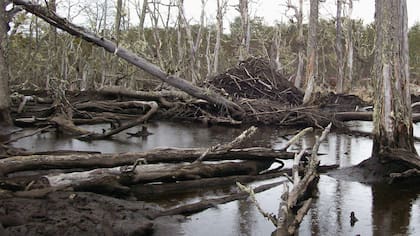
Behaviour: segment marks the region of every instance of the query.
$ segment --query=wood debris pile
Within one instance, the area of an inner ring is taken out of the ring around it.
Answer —
[[[302,103],[303,93],[295,87],[282,75],[278,72],[272,69],[268,60],[261,58],[251,57],[238,65],[215,77],[209,81],[210,85],[214,86],[224,94],[227,94],[238,99],[242,98],[251,99],[266,99],[279,102],[283,104],[298,105]]]

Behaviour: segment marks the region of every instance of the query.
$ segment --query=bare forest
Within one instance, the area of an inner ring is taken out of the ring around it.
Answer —
[[[392,235],[415,235],[420,225],[415,219],[420,216],[418,195],[419,191],[420,161],[417,151],[420,114],[420,23],[408,27],[407,0],[375,1],[374,22],[368,23],[353,16],[356,0],[281,0],[272,2],[283,9],[273,24],[255,14],[259,1],[239,0],[196,1],[195,17],[191,18],[191,2],[182,0],[111,0],[91,1],[65,0],[0,0],[0,235],[267,235]],[[334,10],[331,16],[323,13],[327,7]],[[395,200],[383,200],[385,191]],[[324,200],[326,195],[335,196],[336,201]],[[348,202],[347,197],[364,200]],[[373,207],[360,207],[361,201]],[[238,216],[240,224],[230,222]],[[364,196],[361,188],[372,193]],[[320,216],[326,208],[329,216]],[[324,224],[336,226],[326,230]]]

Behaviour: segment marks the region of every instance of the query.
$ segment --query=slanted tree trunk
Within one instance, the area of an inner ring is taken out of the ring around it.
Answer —
[[[409,79],[409,63],[407,25],[407,9],[406,0],[387,0],[389,1],[376,0],[376,44],[374,69],[375,87],[375,99],[373,120],[374,122],[374,135],[372,156],[381,158],[385,154],[396,149],[402,149],[409,152],[416,153],[413,140],[413,128],[411,120],[412,113],[410,104]]]
[[[5,8],[8,1],[0,0],[0,122],[8,125],[12,124],[12,120],[10,114],[10,107],[9,84],[9,73],[7,61],[6,57],[7,57],[6,51],[7,49],[7,38],[8,26],[9,20]]]
[[[317,46],[318,42],[317,35],[318,22],[319,6],[319,0],[310,0],[310,11],[309,24],[308,28],[309,28],[307,44],[307,58],[306,77],[307,83],[304,97],[303,102],[305,104],[311,102],[316,83],[318,70],[317,67],[318,66],[317,59]]]
[[[344,66],[343,56],[342,35],[342,19],[341,15],[342,11],[342,0],[337,0],[336,29],[336,46],[337,66],[337,93],[343,93],[344,91]]]

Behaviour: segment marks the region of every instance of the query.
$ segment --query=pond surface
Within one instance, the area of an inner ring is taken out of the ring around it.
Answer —
[[[389,185],[383,184],[370,185],[333,178],[322,174],[318,186],[318,195],[300,227],[299,235],[420,235],[420,186]],[[223,127],[214,127],[208,128],[198,124],[161,122],[148,124],[148,130],[154,134],[146,138],[130,138],[124,133],[115,136],[113,141],[102,141],[84,142],[48,133],[22,139],[13,145],[35,151],[60,150],[74,150],[99,151],[106,153],[143,151],[158,147],[206,147],[220,143],[228,142],[241,133],[243,129],[235,129]],[[185,221],[171,229],[170,235],[271,235],[275,228],[271,223],[262,217],[252,202],[245,200],[227,203],[191,216]],[[320,158],[322,165],[337,164],[342,168],[357,164],[370,156],[373,141],[365,137],[356,137],[343,134],[331,133],[325,141],[321,144],[319,152],[323,154]],[[262,127],[259,131],[247,145],[254,145],[279,148],[297,131],[293,130]],[[161,206],[169,207],[188,202],[196,202],[203,198],[209,198],[222,195],[228,192],[223,190],[219,191],[211,190],[180,196],[172,196],[158,202]],[[256,195],[261,206],[265,211],[277,214],[281,195],[284,187],[280,186]],[[298,151],[303,147],[311,147],[315,140],[314,134],[305,136],[300,142],[289,149]],[[353,122],[349,124],[352,128],[365,131],[371,131],[372,127],[370,122]],[[350,223],[350,214],[353,210],[359,220],[353,227]],[[99,132],[108,126],[97,125],[84,127]],[[253,183],[253,186],[281,180],[281,178]],[[168,235],[168,230],[157,230],[154,235]],[[415,125],[415,135],[420,137],[420,125]],[[140,127],[136,127],[128,130],[132,132],[139,131]],[[420,143],[415,146],[420,152]],[[286,163],[289,167],[292,163]]]

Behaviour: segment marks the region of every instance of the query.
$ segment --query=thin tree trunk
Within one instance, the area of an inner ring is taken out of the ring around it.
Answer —
[[[9,79],[10,79],[7,61],[6,55],[8,36],[7,37],[9,18],[8,20],[7,14],[5,9],[6,5],[6,1],[0,0],[0,122],[8,125],[12,124],[12,120],[10,114],[10,107],[9,84]]]
[[[280,60],[280,47],[282,35],[281,32],[281,27],[279,24],[275,26],[275,31],[273,35],[272,41],[270,46],[270,50],[269,54],[270,62],[273,72],[281,72],[279,71],[283,68],[282,67]],[[273,82],[276,83],[276,81]]]
[[[353,38],[353,22],[351,18],[352,17],[353,7],[353,0],[349,0],[348,12],[347,17],[347,40],[346,38],[347,46],[347,74],[350,87],[349,89],[351,90],[353,85],[353,57],[354,53]]]
[[[178,38],[180,38],[181,30],[184,29],[186,33],[186,37],[189,48],[190,53],[189,64],[189,70],[186,70],[191,72],[191,82],[195,85],[198,79],[198,73],[196,70],[196,52],[195,43],[192,35],[191,28],[188,23],[186,19],[186,17],[184,13],[184,1],[182,0],[178,0],[179,20],[179,25],[183,27],[179,27],[178,34]],[[196,39],[199,40],[199,38]]]
[[[58,73],[54,70],[57,70],[56,66],[57,56],[56,58],[55,53],[57,50],[57,32],[55,27],[51,26],[49,27],[48,38],[49,43],[48,52],[48,57],[47,70],[45,87],[46,91],[50,89],[50,83],[53,78],[54,80],[54,74]],[[55,12],[56,12],[56,1],[54,0],[50,0],[48,3],[48,7],[50,11]]]
[[[219,70],[219,55],[221,48],[221,39],[223,32],[223,17],[225,9],[226,4],[225,0],[217,0],[217,14],[216,19],[217,17],[216,30],[216,41],[214,51],[213,70],[213,74],[217,74]]]
[[[116,18],[115,19],[115,37],[117,45],[119,44],[121,35],[120,28],[121,30],[121,26],[122,10],[122,0],[117,0]]]
[[[249,11],[248,7],[249,3],[248,0],[239,0],[239,11],[241,16],[241,20],[242,30],[241,35],[242,35],[240,44],[239,53],[239,60],[241,61],[247,58],[249,54],[250,40],[250,28],[249,15]]]
[[[141,11],[142,12],[138,13],[140,18],[139,27],[140,32],[143,34],[144,28],[145,19],[148,6],[148,0],[143,0],[142,9],[141,7]]]
[[[341,15],[342,11],[342,0],[337,0],[336,29],[336,46],[337,66],[337,92],[339,93],[343,93],[344,91],[344,65],[343,56],[342,35],[342,19]]]
[[[409,70],[407,12],[406,0],[390,0],[388,1],[376,0],[376,42],[374,75],[376,86],[375,85],[374,124],[374,135],[372,157],[380,157],[394,149],[403,149],[416,154],[413,138],[413,128],[411,120],[412,113],[410,105],[411,101],[409,87]]]
[[[318,22],[319,6],[319,0],[310,0],[310,8],[309,27],[307,49],[307,60],[308,58],[306,76],[307,83],[304,97],[303,102],[305,104],[311,102],[314,90],[316,85],[317,76],[318,78],[317,71],[318,73],[317,65],[318,67],[317,58],[317,46],[318,42],[317,35]]]
[[[295,18],[297,19],[298,35],[297,41],[298,47],[298,64],[294,82],[295,87],[300,88],[301,88],[304,75],[304,44],[303,23],[303,0],[299,0],[299,6],[297,7],[293,5],[292,6],[291,0],[288,0],[287,5],[288,9],[293,9],[295,13]]]

